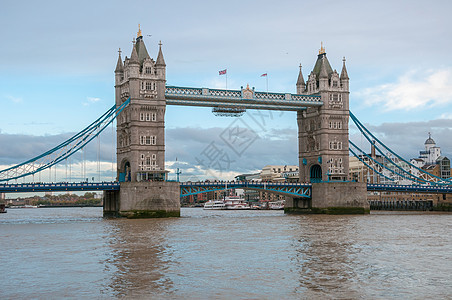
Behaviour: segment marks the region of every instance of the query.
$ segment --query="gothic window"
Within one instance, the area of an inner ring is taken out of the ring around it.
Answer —
[[[156,154],[152,154],[152,160],[156,160]]]
[[[152,82],[146,82],[146,90],[152,90]]]
[[[146,67],[145,70],[146,75],[147,74],[151,74],[152,72],[152,68],[150,67]]]
[[[141,90],[144,90],[144,82],[141,82]]]
[[[342,129],[342,122],[338,122],[338,129]]]
[[[157,114],[156,113],[152,113],[152,120],[154,123],[157,119]]]
[[[146,136],[145,139],[146,143],[144,144],[149,145],[151,144],[151,136]]]
[[[156,136],[150,136],[150,144],[155,145],[156,145]]]
[[[145,119],[145,114],[144,113],[140,113],[140,121],[144,121]]]
[[[151,119],[151,114],[150,113],[146,113],[146,121],[150,121]]]
[[[329,149],[332,150],[342,150],[342,142],[339,142],[336,140],[332,141],[330,141],[329,144]]]
[[[146,165],[151,165],[151,158],[150,157],[146,157]]]
[[[329,97],[330,103],[330,107],[335,108],[342,108],[343,106],[342,99],[342,95],[338,93],[331,93]]]
[[[333,80],[332,85],[333,87],[337,87],[338,86],[338,82],[335,80]]]

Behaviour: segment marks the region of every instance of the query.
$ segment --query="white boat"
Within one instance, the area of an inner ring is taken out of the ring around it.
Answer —
[[[221,210],[226,209],[226,206],[224,202],[220,200],[208,200],[204,205],[204,209],[209,210]]]
[[[275,210],[280,210],[284,209],[284,206],[285,202],[283,199],[282,201],[270,202],[269,203],[269,208]]]
[[[245,201],[244,199],[237,196],[228,196],[223,200],[211,200],[207,201],[204,205],[204,209],[213,210],[236,210],[251,209],[249,205]]]
[[[238,196],[228,196],[230,197],[226,197],[224,201],[225,203],[226,209],[231,210],[236,210],[251,209],[251,208],[247,202],[242,198],[241,198]]]

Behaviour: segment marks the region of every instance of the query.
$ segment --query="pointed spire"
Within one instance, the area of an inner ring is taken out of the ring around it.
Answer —
[[[163,56],[162,50],[161,48],[162,44],[160,40],[159,45],[159,51],[158,56],[156,61],[156,65],[159,66],[166,66]]]
[[[326,69],[326,67],[325,56],[322,57],[322,62],[320,71],[319,78],[328,78],[328,73]]]
[[[302,65],[300,64],[299,68],[300,68],[298,77],[296,85],[299,86],[305,86],[305,82],[302,74]]]
[[[140,24],[137,25],[139,25],[138,28],[139,29],[137,33],[137,38],[143,37],[142,36],[142,32],[141,31]]]
[[[139,63],[138,56],[136,48],[135,39],[133,39],[133,46],[131,55],[129,63],[137,63],[137,64]]]
[[[323,42],[321,42],[321,47],[319,51],[319,55],[327,53],[325,51],[325,48],[323,46]]]
[[[119,52],[117,64],[115,71],[115,73],[118,72],[123,72],[124,68],[123,70],[123,65],[121,57],[121,50],[119,47],[118,54]]]
[[[340,77],[340,79],[349,79],[345,63],[346,60],[344,56],[343,58],[343,65]]]

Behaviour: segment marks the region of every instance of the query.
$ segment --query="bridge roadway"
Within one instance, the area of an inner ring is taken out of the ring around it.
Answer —
[[[219,182],[180,182],[181,196],[187,196],[211,191],[215,191],[235,188],[261,190],[289,196],[311,198],[311,189],[312,185],[307,183],[288,183],[256,182],[223,181]],[[0,193],[18,193],[41,192],[88,191],[113,190],[120,190],[120,182],[96,182],[90,183],[86,182],[74,183],[59,182],[61,183],[32,183],[10,184],[0,184]],[[374,191],[408,192],[425,193],[452,193],[452,186],[418,185],[397,185],[375,184],[367,184],[367,191]]]
[[[214,107],[246,109],[254,109],[277,110],[293,111],[304,110],[308,107],[318,107],[323,105],[320,95],[305,95],[285,93],[257,92],[253,89],[231,90],[216,89],[183,87],[171,86],[166,86],[165,95],[166,105],[173,105]]]

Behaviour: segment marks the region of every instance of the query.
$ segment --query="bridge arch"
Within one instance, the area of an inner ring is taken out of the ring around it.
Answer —
[[[321,182],[322,180],[322,170],[320,165],[316,164],[315,164],[311,166],[310,171],[310,182]]]

